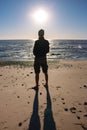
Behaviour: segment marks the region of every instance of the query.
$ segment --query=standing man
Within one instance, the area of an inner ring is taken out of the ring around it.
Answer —
[[[39,38],[39,39],[35,41],[34,48],[33,49],[33,53],[35,57],[34,64],[35,77],[36,87],[35,85],[36,89],[38,89],[39,83],[39,79],[40,67],[42,67],[42,70],[45,76],[45,80],[46,82],[45,86],[48,86],[48,68],[46,55],[49,51],[49,42],[48,41],[44,39],[44,31],[43,29],[39,30],[38,34]]]

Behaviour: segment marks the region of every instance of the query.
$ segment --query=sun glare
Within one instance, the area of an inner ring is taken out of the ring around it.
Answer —
[[[41,9],[40,9],[36,11],[35,11],[33,15],[34,18],[36,22],[41,23],[45,23],[47,21],[48,17],[47,12],[45,10]]]

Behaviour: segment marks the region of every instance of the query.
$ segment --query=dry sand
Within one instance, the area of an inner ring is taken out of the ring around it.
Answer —
[[[33,67],[28,67],[12,66],[14,65],[8,66],[4,66],[0,67],[0,130],[87,130],[87,61],[61,61],[49,64],[49,85],[47,90],[44,86],[44,76],[42,72],[40,74],[40,82],[39,91],[36,91],[31,88],[35,85],[34,76],[34,72]]]

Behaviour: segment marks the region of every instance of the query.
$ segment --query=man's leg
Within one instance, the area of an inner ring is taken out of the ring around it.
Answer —
[[[45,83],[46,81],[45,86],[48,86],[48,67],[46,59],[43,59],[43,64],[41,65],[42,67],[43,72],[45,76]]]
[[[38,88],[39,78],[39,73],[36,73],[35,78],[36,85]]]
[[[35,77],[36,87],[38,87],[39,83],[39,78],[40,68],[40,64],[38,59],[34,61],[34,65]]]

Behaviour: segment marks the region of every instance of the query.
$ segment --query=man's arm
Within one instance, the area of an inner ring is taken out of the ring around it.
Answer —
[[[46,53],[50,52],[49,51],[49,42],[47,40],[47,49]]]
[[[36,41],[33,48],[33,54],[36,55]]]

